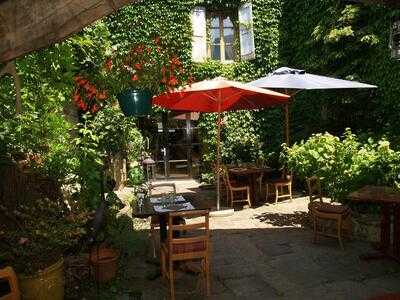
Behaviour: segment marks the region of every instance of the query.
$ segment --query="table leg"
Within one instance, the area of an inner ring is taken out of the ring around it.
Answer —
[[[257,177],[258,177],[256,173],[252,173],[254,174],[251,174],[251,194],[252,202],[254,205],[257,201],[258,203],[258,192],[257,181]]]
[[[167,237],[167,215],[165,214],[161,214],[159,215],[160,233],[160,244],[166,241]]]
[[[381,232],[380,237],[380,242],[377,247],[377,249],[379,252],[360,255],[360,259],[368,261],[370,260],[381,259],[387,258],[391,256],[389,252],[390,252],[390,241],[391,225],[390,220],[391,222],[391,208],[390,204],[383,204],[381,207],[381,221],[380,228]]]
[[[390,204],[385,204],[381,206],[381,223],[380,227],[381,231],[380,244],[380,250],[387,252],[387,251],[390,247],[391,220],[390,216],[391,208]]]
[[[394,224],[393,243],[393,255],[396,257],[394,258],[400,259],[400,205],[396,204],[394,208]]]

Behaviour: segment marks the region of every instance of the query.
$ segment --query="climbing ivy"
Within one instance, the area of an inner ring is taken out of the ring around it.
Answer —
[[[297,95],[291,107],[291,134],[295,142],[313,133],[327,130],[335,134],[341,134],[346,127],[351,127],[357,133],[384,135],[393,140],[400,136],[400,128],[397,124],[400,107],[398,96],[400,92],[399,63],[390,58],[389,43],[391,17],[400,14],[399,10],[392,10],[379,6],[347,5],[343,1],[331,0],[253,0],[253,23],[256,52],[256,58],[250,61],[238,61],[228,64],[212,61],[197,63],[191,62],[191,45],[192,33],[190,13],[194,6],[205,6],[209,9],[236,9],[244,0],[149,0],[124,7],[112,15],[88,27],[65,42],[26,56],[18,60],[18,70],[22,77],[24,106],[33,110],[40,107],[42,113],[60,113],[69,99],[72,86],[72,75],[82,71],[101,81],[96,75],[104,59],[116,51],[123,53],[133,44],[151,42],[155,36],[160,36],[183,62],[185,69],[190,70],[196,81],[219,76],[245,82],[261,77],[280,66],[288,66],[342,78],[354,79],[378,85],[377,91],[344,91],[302,92]],[[229,113],[223,131],[223,159],[227,162],[238,160],[252,160],[255,156],[278,152],[283,139],[283,116],[280,108],[262,111]],[[200,122],[205,162],[212,162],[215,157],[215,114],[201,116]],[[6,77],[0,80],[0,117],[4,120],[13,116],[14,96],[10,79]]]

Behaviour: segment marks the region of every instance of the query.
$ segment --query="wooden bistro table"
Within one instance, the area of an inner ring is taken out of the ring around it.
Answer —
[[[143,204],[140,208],[137,202],[133,210],[132,216],[138,218],[147,218],[153,216],[159,216],[160,234],[160,243],[167,241],[167,229],[168,213],[173,212],[180,211],[203,210],[208,210],[211,208],[205,207],[195,206],[192,199],[188,196],[176,195],[173,203],[167,207],[163,207],[162,202],[162,198],[157,196],[149,198],[144,199]],[[152,277],[153,280],[161,276],[161,270],[158,270]],[[159,265],[160,261],[148,260],[148,262],[154,264]],[[190,266],[186,268],[191,272],[198,272],[195,270],[191,270]]]
[[[138,218],[147,218],[153,216],[158,216],[160,225],[160,242],[164,242],[167,237],[167,225],[168,213],[173,212],[180,211],[203,210],[208,210],[210,209],[207,207],[194,206],[192,198],[188,196],[176,195],[173,203],[163,208],[162,202],[163,202],[162,198],[157,196],[145,199],[144,199],[142,207],[139,207],[137,203],[134,209],[133,208],[132,216]]]
[[[234,168],[229,168],[228,171],[232,174],[239,177],[245,177],[249,178],[250,188],[250,196],[253,203],[257,202],[259,200],[258,191],[257,180],[263,173],[267,173],[272,171],[272,168],[268,167],[232,167]]]
[[[364,257],[365,259],[369,259],[387,257],[393,258],[399,262],[400,262],[400,192],[395,191],[393,188],[380,186],[366,186],[350,194],[348,198],[352,201],[358,203],[373,203],[381,206],[381,226],[380,243],[377,248],[381,252],[380,255],[373,255]],[[393,232],[392,228],[391,220],[393,220]]]

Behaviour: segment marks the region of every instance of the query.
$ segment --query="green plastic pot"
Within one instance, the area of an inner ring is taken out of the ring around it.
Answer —
[[[119,103],[121,109],[125,116],[144,116],[148,115],[151,111],[151,103],[152,95],[149,91],[145,90],[133,89],[127,89],[117,96]]]

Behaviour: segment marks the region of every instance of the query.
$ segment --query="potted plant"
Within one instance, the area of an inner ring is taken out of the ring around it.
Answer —
[[[176,88],[186,80],[187,76],[181,61],[159,37],[155,37],[151,43],[147,44],[135,44],[124,54],[114,52],[114,56],[109,58],[104,65],[110,78],[107,82],[112,82],[114,91],[117,96],[121,109],[126,116],[139,116],[148,115],[151,109],[151,99],[153,95]]]
[[[51,199],[44,197],[22,202],[17,204],[14,211],[1,211],[7,216],[0,226],[0,260],[4,264],[10,265],[16,272],[19,280],[21,294],[24,299],[38,299],[42,300],[51,299],[63,299],[64,295],[63,254],[76,244],[85,232],[84,226],[87,220],[88,213],[74,209],[68,209],[62,200]]]

